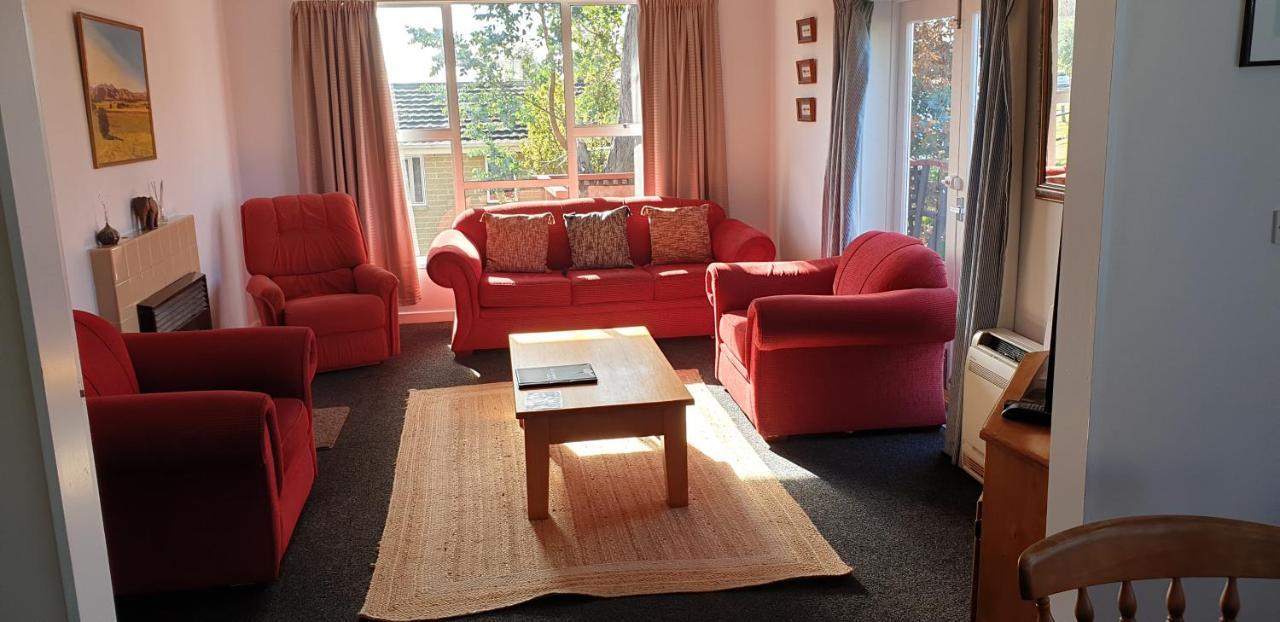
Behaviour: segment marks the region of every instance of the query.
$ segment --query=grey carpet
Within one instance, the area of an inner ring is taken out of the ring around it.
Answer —
[[[843,559],[857,569],[853,577],[802,580],[728,592],[601,599],[560,595],[477,617],[496,620],[607,619],[612,621],[668,619],[729,620],[756,619],[944,622],[966,620],[969,614],[974,508],[980,487],[941,456],[942,434],[937,430],[813,437],[765,444],[714,379],[711,342],[706,337],[659,342],[675,368],[699,369],[718,399],[735,415],[741,429]],[[120,620],[355,620],[367,590],[388,503],[408,390],[510,380],[506,351],[478,353],[458,364],[448,350],[449,328],[445,325],[417,325],[403,328],[403,356],[379,366],[320,375],[314,386],[316,406],[346,405],[352,409],[338,448],[319,453],[319,476],[284,560],[282,577],[273,584],[116,599]]]

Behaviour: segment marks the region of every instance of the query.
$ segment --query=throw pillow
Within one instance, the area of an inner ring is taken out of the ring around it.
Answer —
[[[623,206],[615,209],[601,212],[577,213],[564,213],[564,218],[572,259],[572,269],[579,270],[590,269],[633,268],[627,236],[627,220],[630,215],[630,207]]]
[[[646,207],[643,213],[647,215],[649,220],[652,254],[652,263],[656,265],[682,263],[707,263],[713,261],[710,233],[707,220],[709,211],[709,205],[672,208]]]
[[[552,213],[530,214],[498,214],[486,213],[483,218],[487,235],[485,270],[489,272],[547,272],[549,228],[554,220]]]

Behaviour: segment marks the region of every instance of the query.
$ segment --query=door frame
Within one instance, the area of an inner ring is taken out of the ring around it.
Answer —
[[[946,209],[945,257],[949,281],[954,285],[958,279],[963,255],[963,225],[957,207],[957,199],[967,201],[968,172],[973,132],[973,118],[976,105],[974,85],[977,79],[977,53],[979,0],[919,0],[894,3],[888,83],[892,89],[890,119],[892,129],[886,151],[891,163],[888,168],[890,183],[885,219],[892,230],[904,233],[908,232],[908,213],[906,208],[909,189],[909,147],[912,53],[908,25],[921,20],[955,17],[957,7],[963,11],[963,17],[956,35],[952,64],[952,114],[947,178],[959,177],[964,184],[961,190],[949,191]]]

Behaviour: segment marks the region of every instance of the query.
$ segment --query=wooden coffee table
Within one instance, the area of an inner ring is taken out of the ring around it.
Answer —
[[[663,436],[668,506],[683,507],[688,505],[686,422],[686,408],[695,401],[644,327],[539,333],[514,334],[509,337],[512,371],[521,368],[591,363],[598,378],[598,383],[520,390],[513,384],[516,416],[524,427],[528,509],[528,517],[532,520],[548,518],[549,450],[551,444],[620,438],[654,436]],[[534,409],[525,404],[528,393],[560,392],[560,405],[552,409]]]

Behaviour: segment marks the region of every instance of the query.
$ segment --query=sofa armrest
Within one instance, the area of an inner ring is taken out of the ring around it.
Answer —
[[[943,343],[953,340],[956,323],[956,293],[948,288],[923,288],[850,296],[781,295],[757,299],[748,310],[748,326],[755,349],[765,351],[778,349]]]
[[[835,271],[838,264],[838,257],[805,261],[733,263],[715,263],[708,268],[706,280],[707,291],[717,318],[725,312],[747,308],[754,299],[769,296],[792,294],[829,295],[833,291]]]
[[[376,265],[366,263],[358,265],[353,269],[353,275],[357,292],[363,294],[377,295],[392,305],[396,304],[396,295],[399,285],[399,279],[389,271]]]
[[[310,327],[282,327],[232,329],[163,333],[124,334],[123,338],[132,360],[141,390],[145,393],[181,391],[207,391],[211,390],[256,391],[272,396],[300,399],[311,408],[311,384],[317,369],[316,339]]]
[[[280,434],[273,401],[266,394],[238,391],[187,392],[119,395],[87,398],[87,406],[96,466],[102,472],[111,473],[191,471],[196,470],[263,470],[264,477],[274,477],[278,484],[282,476]]]
[[[429,278],[438,285],[451,289],[454,295],[455,311],[453,337],[451,347],[454,352],[460,355],[470,352],[469,341],[470,335],[479,319],[479,286],[482,273],[482,263],[478,248],[463,234],[453,228],[439,232],[434,240],[428,253],[427,270]]]
[[[770,262],[776,258],[776,248],[772,240],[765,234],[739,220],[727,219],[718,224],[711,234],[713,255],[719,262]]]
[[[449,229],[440,232],[433,241],[428,253],[427,269],[429,278],[438,285],[456,290],[463,289],[478,290],[479,280],[482,273],[482,265],[479,251],[467,237],[457,230]]]
[[[382,267],[367,263],[358,265],[352,270],[357,293],[378,296],[383,302],[386,310],[385,323],[388,334],[389,353],[393,356],[400,354],[399,313],[399,303],[398,294],[400,281],[398,277]]]
[[[277,326],[284,324],[283,317],[285,302],[285,297],[281,288],[271,279],[264,275],[252,275],[249,280],[246,289],[253,300],[258,311],[262,326]]]

